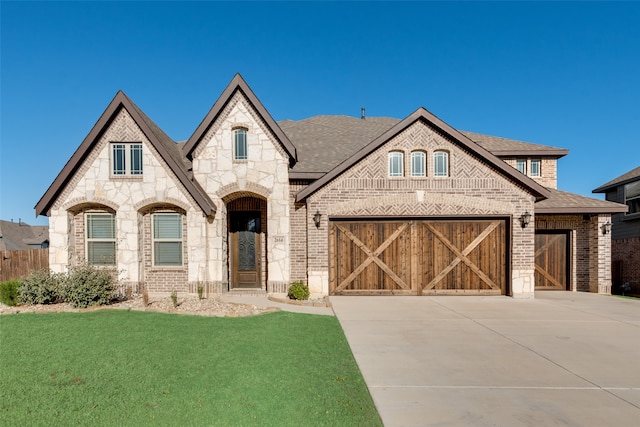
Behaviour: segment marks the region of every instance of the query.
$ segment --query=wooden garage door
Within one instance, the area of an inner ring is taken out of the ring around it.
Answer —
[[[567,290],[569,285],[568,280],[568,232],[554,233],[543,233],[535,234],[535,290]]]
[[[358,221],[332,221],[330,225],[330,290],[331,294],[402,295],[441,294],[507,294],[507,263],[506,228],[504,219],[475,220]]]

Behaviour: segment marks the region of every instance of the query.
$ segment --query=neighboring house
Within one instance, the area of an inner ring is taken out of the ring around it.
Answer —
[[[125,285],[154,292],[195,292],[200,285],[213,292],[253,289],[271,293],[285,292],[292,281],[304,280],[313,292],[325,294],[502,294],[531,299],[536,289],[580,290],[610,293],[610,235],[600,231],[613,213],[624,212],[625,206],[556,190],[556,160],[568,153],[563,149],[458,131],[421,107],[404,119],[319,116],[304,120],[276,122],[239,74],[235,76],[187,142],[175,143],[121,91],[116,96],[36,206],[36,214],[50,216],[50,266],[58,272],[84,259],[93,264],[116,267]]]
[[[49,239],[48,226],[31,226],[19,220],[18,222],[0,220],[0,251],[15,250],[24,250],[46,248],[49,246]]]
[[[614,286],[618,287],[617,291],[623,291],[618,286],[628,283],[631,287],[630,292],[640,295],[640,166],[593,190],[594,193],[604,193],[607,200],[626,204],[629,211],[612,214],[612,259]]]

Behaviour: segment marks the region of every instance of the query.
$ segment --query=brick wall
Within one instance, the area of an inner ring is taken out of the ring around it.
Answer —
[[[556,189],[557,187],[557,159],[553,158],[547,158],[533,157],[528,159],[527,160],[527,173],[530,177],[540,184],[546,187]],[[530,176],[531,164],[531,159],[541,159],[540,171],[541,175],[540,177],[532,177]],[[506,157],[501,159],[514,168],[516,167],[516,157]]]
[[[613,283],[616,288],[616,293],[619,293],[619,285],[627,282],[632,286],[631,293],[640,295],[640,237],[638,238],[633,238],[612,240],[612,262],[619,265],[619,278],[618,283]]]
[[[297,181],[290,184],[290,242],[291,272],[291,282],[300,280],[307,281],[307,204],[303,202],[295,203],[295,194],[310,183],[307,181]]]
[[[565,230],[570,231],[570,252],[571,254],[569,262],[571,275],[570,282],[571,290],[578,291],[589,291],[589,261],[590,257],[589,240],[589,219],[584,219],[582,215],[537,215],[535,225],[536,230]]]
[[[324,291],[328,290],[329,255],[328,250],[328,220],[332,217],[448,217],[473,216],[504,216],[514,218],[510,232],[512,240],[512,270],[524,279],[518,285],[530,287],[514,290],[520,294],[533,294],[533,227],[521,228],[517,219],[526,211],[533,213],[533,197],[514,183],[499,175],[489,166],[479,161],[470,154],[421,123],[415,123],[386,144],[373,152],[359,163],[307,199],[307,209],[309,213],[320,212],[323,216],[320,227],[316,228],[310,214],[307,219],[308,251],[308,266],[310,286],[317,287],[321,281]],[[447,150],[450,154],[450,177],[432,177],[432,158],[434,150]],[[427,177],[417,178],[410,177],[410,152],[418,149],[427,153]],[[403,151],[405,161],[405,177],[388,178],[388,151]]]
[[[140,233],[142,236],[143,281],[145,286],[149,292],[162,292],[166,293],[174,291],[181,292],[189,292],[187,265],[188,267],[187,234],[187,224],[186,217],[183,216],[182,226],[183,228],[183,242],[182,246],[183,254],[183,267],[157,267],[153,266],[152,253],[152,226],[151,222],[152,214],[158,212],[176,212],[175,208],[169,207],[156,206],[148,210],[144,211],[140,217],[141,221],[139,225],[141,228]]]

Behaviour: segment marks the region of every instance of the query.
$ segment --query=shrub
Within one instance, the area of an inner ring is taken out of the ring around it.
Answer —
[[[63,290],[63,299],[77,308],[84,308],[89,306],[109,304],[115,297],[116,288],[114,279],[110,270],[101,269],[88,264],[71,267],[67,279],[64,283]]]
[[[9,306],[13,306],[17,305],[18,301],[18,290],[21,284],[20,281],[13,280],[0,283],[0,303]]]
[[[200,286],[200,284],[197,288],[198,297],[201,301],[204,297],[203,294],[204,290],[203,286]]]
[[[296,281],[291,284],[288,291],[288,298],[296,300],[305,300],[309,299],[310,295],[309,288],[304,282],[300,281]]]
[[[174,308],[177,308],[178,306],[178,298],[177,291],[175,290],[173,290],[171,294],[171,298]]]
[[[62,273],[53,273],[47,270],[32,271],[23,281],[18,290],[18,299],[21,304],[52,304],[62,302],[62,284],[66,276]]]

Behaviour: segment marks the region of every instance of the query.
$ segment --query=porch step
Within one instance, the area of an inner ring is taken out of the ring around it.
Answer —
[[[267,294],[266,290],[261,289],[247,288],[248,289],[236,288],[225,293],[225,295],[232,296],[266,296]]]

